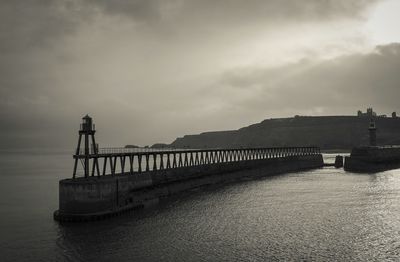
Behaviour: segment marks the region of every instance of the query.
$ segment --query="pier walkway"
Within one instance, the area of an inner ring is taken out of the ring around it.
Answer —
[[[63,179],[59,183],[59,210],[55,211],[54,218],[59,221],[88,221],[100,219],[118,214],[127,211],[145,207],[158,202],[162,199],[181,192],[208,185],[242,180],[322,167],[323,161],[319,147],[288,147],[246,148],[179,149],[99,148],[95,141],[94,132],[94,126],[90,117],[85,116],[79,132],[78,146],[73,156],[74,165],[72,178]],[[81,141],[85,145],[81,149]]]
[[[157,170],[161,170],[214,164],[244,161],[267,159],[282,158],[290,156],[303,156],[320,154],[320,149],[317,147],[272,147],[270,148],[243,148],[221,149],[162,149],[158,150],[115,148],[110,149],[108,148],[100,149],[96,152],[91,152],[87,156],[83,151],[73,156],[75,160],[75,165],[73,177],[77,177],[76,168],[78,161],[88,159],[91,166],[90,171],[84,174],[85,177],[92,176],[97,176],[114,175],[128,173],[140,173]],[[83,170],[85,168],[83,163]]]

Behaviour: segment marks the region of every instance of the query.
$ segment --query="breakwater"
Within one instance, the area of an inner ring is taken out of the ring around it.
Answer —
[[[398,168],[400,168],[400,146],[365,146],[363,147],[357,147],[353,149],[350,156],[345,158],[345,162],[344,169],[348,171],[357,172],[376,172]]]
[[[185,191],[210,184],[224,183],[246,178],[264,176],[315,168],[323,166],[323,159],[318,147],[252,148],[212,149],[195,150],[181,149],[167,149],[159,150],[116,148],[99,148],[94,136],[96,131],[92,118],[86,114],[80,127],[77,147],[74,156],[74,163],[72,179],[64,179],[59,182],[59,209],[54,212],[54,219],[61,221],[87,221],[100,219],[156,203],[163,198]],[[79,177],[78,172],[79,161],[83,170],[83,177]]]
[[[95,154],[89,155],[93,160],[93,171],[91,176],[60,180],[59,185],[59,209],[54,214],[55,219],[61,221],[87,221],[100,219],[157,203],[161,199],[188,190],[212,184],[232,182],[240,180],[322,167],[323,160],[318,148],[312,147],[296,147],[292,148],[260,148],[238,149],[189,150],[177,151],[139,152],[127,152]],[[95,168],[101,158],[105,169],[101,171]],[[121,165],[121,173],[115,173],[115,168],[118,158]],[[107,162],[110,162],[110,174],[105,171]],[[76,158],[85,157],[84,155],[75,155]],[[95,175],[95,171],[100,171],[97,173],[105,175]]]

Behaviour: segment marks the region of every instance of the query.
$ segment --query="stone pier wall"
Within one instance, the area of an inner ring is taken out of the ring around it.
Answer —
[[[129,173],[110,176],[70,179],[64,179],[59,182],[59,209],[54,214],[55,219],[61,221],[87,221],[100,219],[126,211],[147,206],[157,202],[161,199],[187,190],[212,184],[224,183],[246,179],[260,177],[323,167],[323,160],[321,154],[302,156],[290,156],[278,158],[243,161],[193,166],[129,174]]]

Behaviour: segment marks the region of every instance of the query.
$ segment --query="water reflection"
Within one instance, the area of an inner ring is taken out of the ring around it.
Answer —
[[[358,261],[395,261],[399,258],[400,234],[400,169],[374,174],[356,174],[345,172],[341,169],[327,168],[300,173],[295,173],[200,190],[176,197],[152,209],[135,214],[128,214],[108,220],[81,224],[59,224],[53,221],[52,213],[58,206],[58,179],[71,176],[71,158],[69,154],[30,154],[17,157],[22,161],[17,163],[14,156],[6,154],[0,157],[0,205],[0,230],[1,234],[0,249],[3,261],[197,261],[275,261],[279,260]]]
[[[57,244],[59,249],[63,250],[64,260],[97,261],[121,260],[126,261],[223,261],[307,260],[378,260],[398,257],[397,248],[400,243],[398,214],[399,208],[400,171],[394,171],[371,175],[350,174],[333,168],[324,169],[233,184],[219,188],[206,189],[172,199],[154,209],[135,214],[126,215],[105,221],[83,224],[71,224],[60,226]]]

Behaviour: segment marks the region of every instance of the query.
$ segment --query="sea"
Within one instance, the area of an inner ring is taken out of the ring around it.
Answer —
[[[1,150],[0,155],[0,261],[400,261],[400,169],[372,174],[357,174],[330,167],[198,189],[175,196],[151,208],[101,221],[86,223],[71,223],[61,224],[53,220],[53,213],[58,207],[58,180],[71,177],[73,164],[71,151],[33,150]],[[334,162],[334,154],[327,154],[323,156],[327,162]]]

